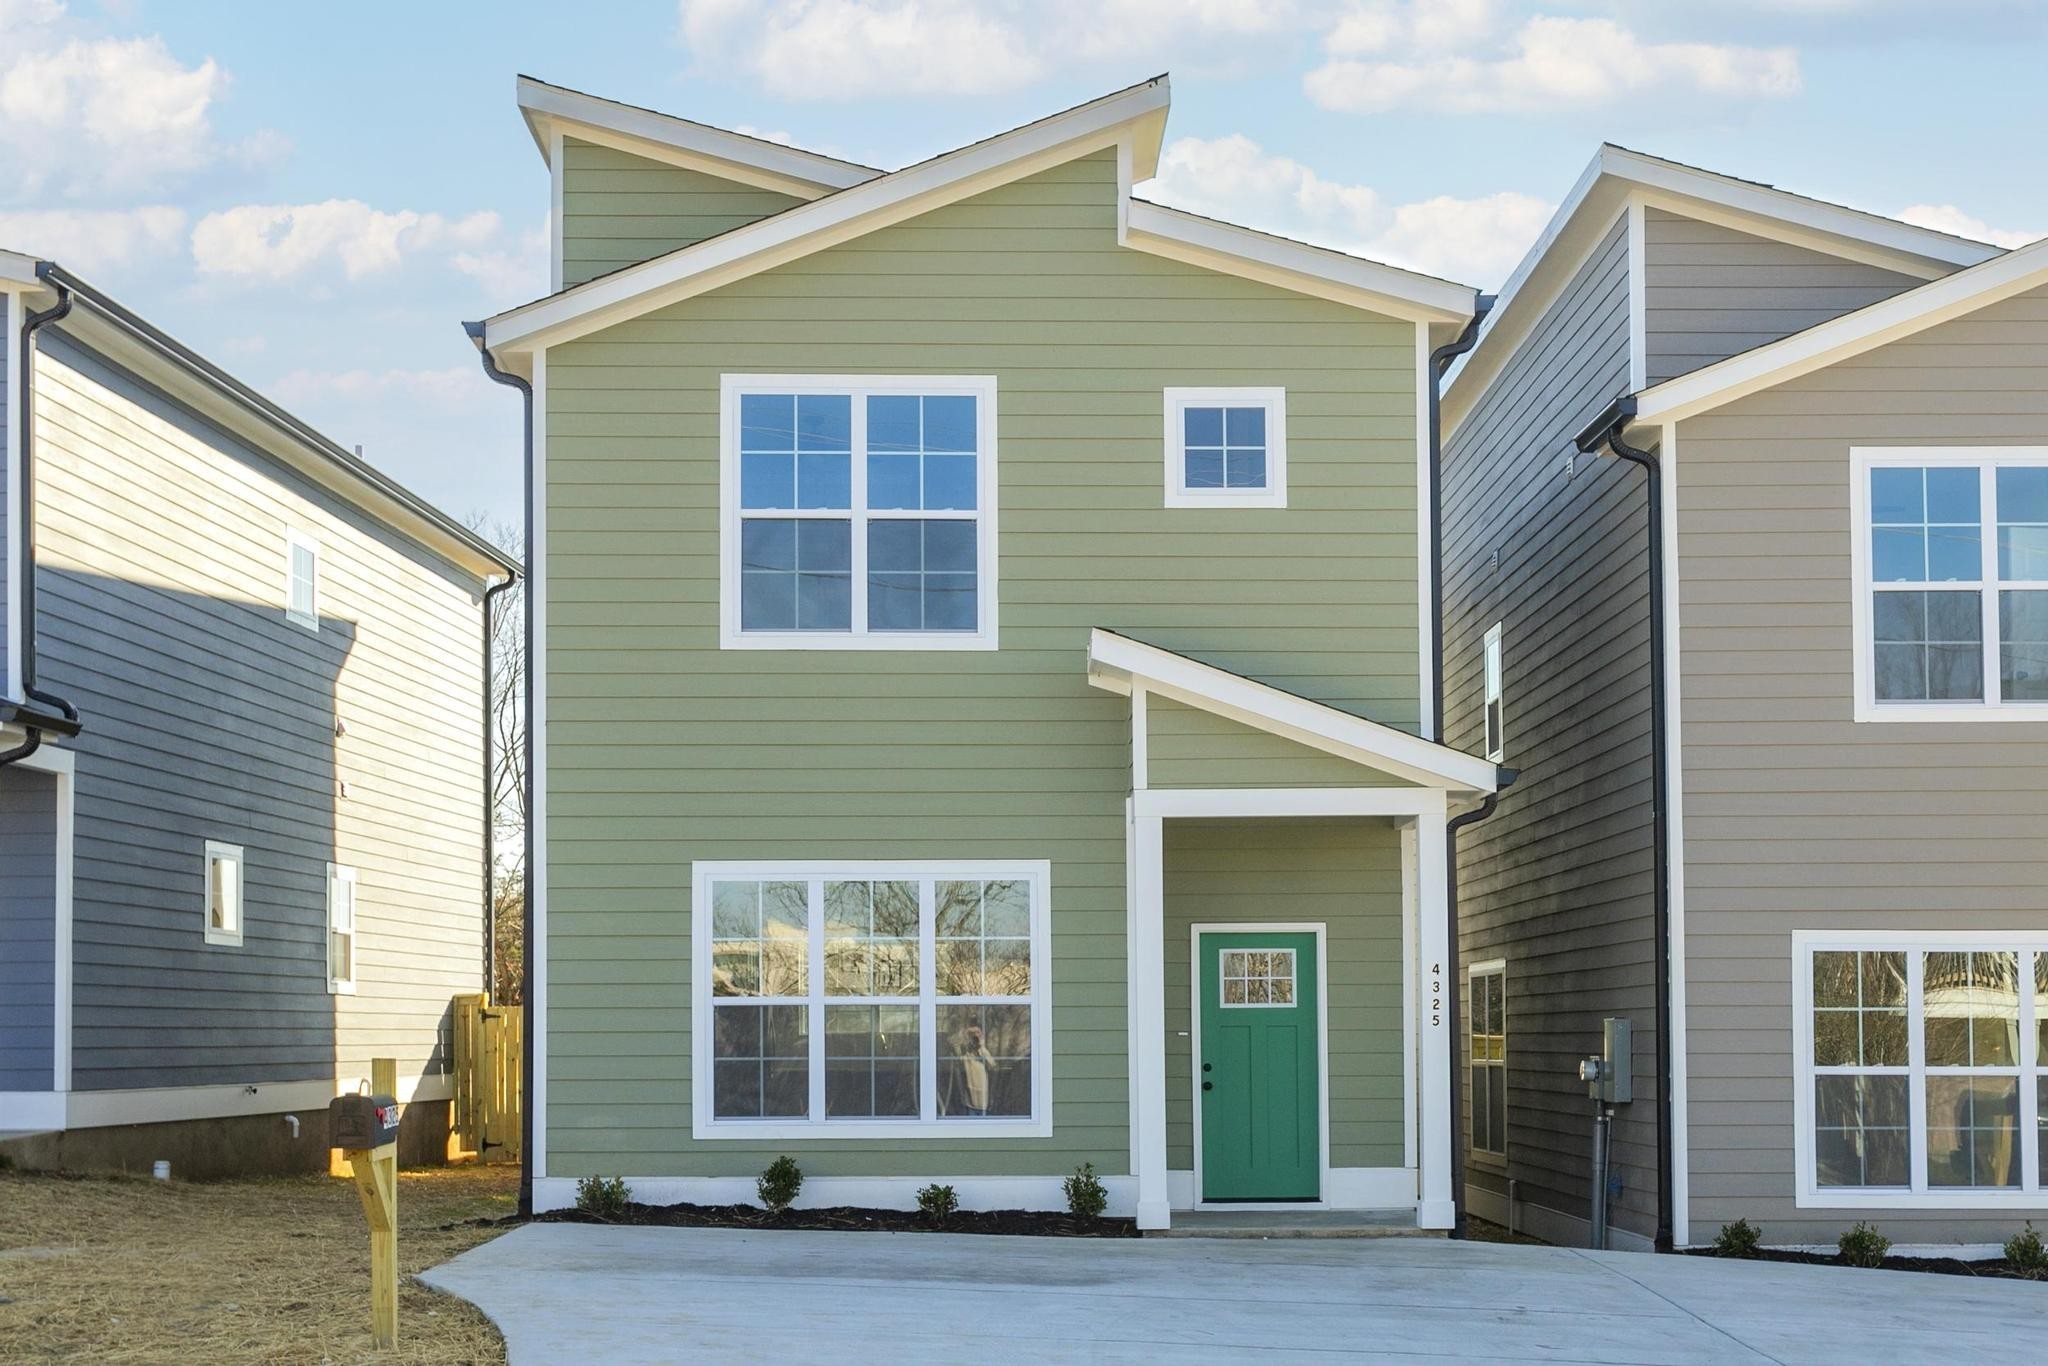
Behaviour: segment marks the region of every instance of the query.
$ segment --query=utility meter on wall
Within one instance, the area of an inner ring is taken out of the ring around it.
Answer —
[[[1603,1021],[1603,1049],[1600,1055],[1583,1059],[1579,1066],[1579,1078],[1587,1084],[1589,1097],[1606,1105],[1632,1102],[1632,1024],[1628,1019],[1610,1017]]]

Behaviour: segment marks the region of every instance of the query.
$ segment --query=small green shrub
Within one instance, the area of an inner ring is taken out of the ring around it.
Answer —
[[[1881,1266],[1891,1246],[1891,1241],[1866,1222],[1859,1222],[1837,1240],[1839,1253],[1844,1263],[1852,1267],[1875,1268]]]
[[[919,1211],[926,1218],[934,1222],[942,1222],[958,1211],[957,1193],[951,1185],[931,1184],[920,1189],[916,1196]]]
[[[1714,1242],[1716,1255],[1734,1258],[1754,1258],[1761,1247],[1761,1230],[1744,1218],[1738,1219],[1722,1226]]]
[[[1085,1163],[1064,1181],[1064,1191],[1070,1213],[1079,1218],[1091,1220],[1101,1216],[1107,1205],[1107,1190],[1095,1174],[1091,1163]]]
[[[770,1164],[757,1180],[757,1192],[763,1205],[772,1212],[779,1214],[787,1210],[799,1193],[803,1180],[800,1168],[793,1158],[783,1154]]]
[[[2004,1248],[2005,1258],[2015,1272],[2029,1279],[2048,1279],[2048,1248],[2040,1234],[2033,1229],[2029,1220],[2024,1230],[2006,1241]]]
[[[623,1178],[590,1175],[579,1179],[577,1187],[576,1207],[580,1212],[604,1218],[617,1218],[624,1214],[630,1198],[629,1188]]]

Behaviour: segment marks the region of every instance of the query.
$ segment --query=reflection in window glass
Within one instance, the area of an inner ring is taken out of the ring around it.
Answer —
[[[940,1114],[969,1118],[1029,1116],[1032,1102],[1031,1007],[1022,1005],[941,1005],[936,1011],[940,1064]]]
[[[804,1005],[719,1004],[713,1011],[713,1114],[720,1118],[758,1118],[803,1116],[808,1109],[808,1040]]]
[[[919,1012],[915,1006],[832,1006],[825,1008],[826,1031],[825,1100],[827,1116],[870,1117],[915,1117],[919,1112]]]

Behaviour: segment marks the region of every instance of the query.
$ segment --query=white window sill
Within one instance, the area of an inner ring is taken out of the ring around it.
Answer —
[[[726,631],[721,634],[721,649],[734,650],[837,651],[989,651],[997,649],[998,642],[994,632],[894,632],[857,635],[833,632],[752,632]]]
[[[2048,1191],[2030,1192],[2016,1188],[1996,1189],[1960,1187],[1952,1189],[1921,1191],[1856,1188],[1809,1189],[1798,1192],[1795,1203],[1798,1208],[1826,1209],[1975,1210],[2048,1210]]]
[[[693,1122],[693,1138],[700,1140],[893,1140],[939,1138],[1015,1139],[1051,1137],[1051,1120],[1013,1119],[919,1121],[845,1119],[820,1122],[785,1120],[748,1121],[727,1119]]]
[[[355,995],[357,991],[356,983],[352,981],[345,982],[329,981],[328,986],[328,992],[332,995]]]
[[[1941,723],[2038,722],[2048,721],[2048,703],[2029,702],[1992,704],[1965,702],[1944,704],[1912,703],[1880,703],[1860,700],[1855,707],[1854,720],[1859,723],[1898,723],[1902,722]]]
[[[1164,505],[1169,508],[1263,508],[1284,509],[1288,505],[1284,488],[1254,490],[1189,491],[1169,488]]]
[[[225,930],[207,927],[204,932],[205,943],[209,945],[228,947],[241,947],[245,938],[240,930]]]

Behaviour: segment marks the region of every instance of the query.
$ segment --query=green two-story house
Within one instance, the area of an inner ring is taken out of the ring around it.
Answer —
[[[1062,1178],[1091,1162],[1118,1212],[1160,1229],[1180,1210],[1268,1205],[1385,1211],[1444,1228],[1453,1214],[1446,824],[1496,788],[1496,766],[1433,741],[1429,354],[1466,327],[1472,289],[1158,206],[1132,195],[1155,172],[1169,94],[1163,77],[890,173],[524,79],[518,100],[552,177],[554,293],[476,328],[490,366],[532,386],[533,1172],[537,1207],[570,1204],[578,1176],[622,1174],[645,1202],[750,1200],[756,1173],[782,1152],[801,1162],[805,1202],[909,1208],[922,1184],[950,1182],[968,1208],[1059,1208]]]

